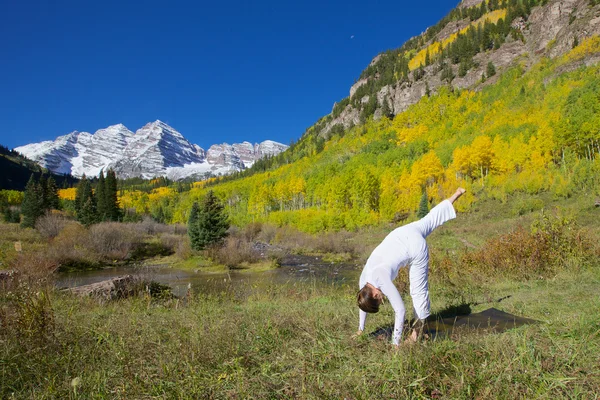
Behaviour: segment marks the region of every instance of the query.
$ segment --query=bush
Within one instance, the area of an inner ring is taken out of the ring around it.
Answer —
[[[243,229],[243,233],[245,240],[250,241],[255,241],[258,237],[262,231],[263,225],[261,222],[253,222],[246,225]]]
[[[477,273],[506,275],[518,278],[542,277],[552,275],[560,269],[578,267],[593,257],[593,244],[585,239],[573,221],[563,217],[551,216],[542,212],[540,216],[533,222],[530,230],[520,227],[509,233],[490,240],[479,250],[465,253],[461,259],[459,265],[452,265],[456,272],[466,269]]]
[[[514,202],[512,209],[512,215],[519,216],[524,215],[531,212],[540,210],[544,207],[544,203],[541,199],[537,198],[528,198],[526,199],[520,199]]]
[[[260,260],[258,252],[254,250],[251,242],[246,241],[239,237],[228,236],[225,240],[223,246],[214,245],[206,250],[207,255],[214,261],[230,268],[234,268],[238,267],[243,263],[254,263]]]
[[[68,221],[63,215],[59,214],[52,213],[48,213],[36,220],[35,227],[43,238],[52,239],[56,237],[68,223]]]
[[[175,255],[180,259],[184,260],[190,258],[192,255],[192,251],[189,239],[187,235],[182,237],[180,241],[179,241],[175,250]]]
[[[89,240],[88,247],[98,254],[99,258],[105,260],[126,259],[132,250],[140,243],[142,238],[139,234],[131,225],[114,222],[107,222],[90,226],[88,240]]]

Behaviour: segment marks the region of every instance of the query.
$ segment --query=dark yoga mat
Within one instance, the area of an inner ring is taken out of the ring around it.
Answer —
[[[425,331],[431,339],[448,337],[452,337],[453,334],[474,332],[481,333],[493,333],[502,332],[517,327],[528,324],[534,324],[540,322],[532,319],[516,316],[492,307],[482,312],[428,320]],[[380,338],[391,338],[393,326],[380,327],[368,336]],[[406,324],[404,336],[410,332]]]
[[[433,338],[438,337],[448,337],[455,333],[467,331],[501,332],[524,325],[538,323],[538,321],[532,319],[516,316],[495,308],[491,308],[477,313],[428,321],[427,331]]]

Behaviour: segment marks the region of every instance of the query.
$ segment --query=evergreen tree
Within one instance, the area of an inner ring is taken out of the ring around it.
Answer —
[[[188,220],[188,234],[190,239],[191,247],[195,250],[199,250],[200,236],[199,221],[199,217],[200,211],[198,203],[194,202],[192,206]]]
[[[109,208],[107,202],[108,198],[106,194],[106,182],[103,171],[101,169],[99,176],[98,182],[96,188],[96,193],[95,193],[97,201],[96,207],[99,221],[106,221],[110,219],[110,213]]]
[[[449,84],[454,78],[454,74],[451,67],[448,63],[445,63],[442,70],[441,79],[447,81]]]
[[[90,195],[83,204],[77,216],[77,220],[82,224],[86,226],[86,227],[98,222],[97,212],[94,197]]]
[[[382,116],[389,118],[387,119],[392,119],[394,115],[393,114],[389,105],[389,103],[387,99],[383,99],[383,106],[381,112]]]
[[[47,178],[46,187],[46,201],[49,209],[60,209],[60,202],[58,194],[58,188],[55,180],[51,176]]]
[[[487,65],[486,72],[487,77],[489,78],[495,75],[496,74],[496,70],[494,65],[490,60]]]
[[[121,211],[118,203],[118,199],[117,195],[118,191],[116,174],[115,174],[114,170],[110,169],[107,172],[105,182],[105,201],[107,209],[109,220],[114,221],[118,221],[121,217]]]
[[[229,222],[223,206],[211,190],[206,195],[198,212],[195,211],[193,205],[188,222],[188,226],[191,244],[193,249],[201,250],[212,244],[217,244],[223,240],[227,235],[227,231],[229,227]]]
[[[466,60],[463,59],[460,63],[459,66],[458,73],[459,77],[464,77],[467,73],[469,69],[469,66]]]
[[[87,226],[91,225],[97,220],[96,207],[96,203],[90,182],[84,174],[81,179],[77,187],[75,199],[75,205],[76,217],[78,221]]]
[[[85,174],[84,173],[76,188],[76,193],[74,203],[75,212],[78,213],[82,207],[85,201],[91,192],[91,187],[87,188],[90,184]]]
[[[423,192],[419,205],[417,213],[417,217],[419,218],[423,218],[424,217],[428,214],[429,210],[428,197],[425,189]]]
[[[49,204],[49,200],[47,190],[48,189],[47,182],[47,178],[46,176],[43,172],[39,179],[38,183],[42,198],[41,205],[43,210],[47,210],[50,208]]]
[[[39,184],[37,183],[33,174],[32,174],[26,186],[21,207],[21,211],[23,215],[23,219],[21,225],[24,227],[34,227],[37,219],[44,214],[43,203],[43,194]]]

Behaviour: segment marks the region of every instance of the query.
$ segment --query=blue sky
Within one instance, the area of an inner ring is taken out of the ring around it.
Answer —
[[[255,2],[233,1],[212,2],[148,1],[33,1],[7,0],[0,5],[0,55],[0,116],[3,126],[0,136],[0,144],[11,147],[54,138],[75,130],[92,132],[112,124],[122,123],[134,131],[148,122],[160,119],[174,127],[192,142],[206,148],[213,143],[272,140],[287,143],[296,139],[320,117],[330,112],[334,102],[347,96],[351,85],[374,56],[387,49],[397,48],[406,40],[434,24],[456,6],[457,1],[402,2],[372,1],[267,1]]]

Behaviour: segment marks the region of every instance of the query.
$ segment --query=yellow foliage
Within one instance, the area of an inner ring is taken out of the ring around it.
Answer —
[[[430,151],[413,164],[411,172],[411,179],[414,186],[419,187],[425,185],[431,185],[444,175],[444,169],[439,158],[434,151]]]
[[[562,61],[564,62],[580,60],[585,58],[593,54],[600,52],[600,36],[595,35],[581,41],[581,43],[569,52],[563,56]]]
[[[429,128],[425,125],[419,124],[413,127],[406,127],[398,130],[398,144],[408,143],[420,138],[427,134]]]
[[[456,40],[459,34],[464,34],[472,26],[476,27],[485,23],[488,22],[495,24],[502,18],[506,17],[506,9],[500,9],[487,13],[477,20],[473,22],[466,27],[457,32],[452,34],[441,42],[434,42],[420,51],[416,53],[414,57],[410,60],[408,65],[410,70],[413,70],[420,67],[421,64],[425,65],[426,54],[429,51],[431,57],[439,53],[443,49]]]
[[[177,192],[173,188],[169,187],[160,187],[152,190],[152,192],[148,195],[149,199],[151,202],[159,200],[160,198],[167,197],[173,197],[175,196]]]
[[[65,189],[59,189],[58,191],[58,195],[60,199],[74,201],[76,196],[76,188],[69,188]]]

